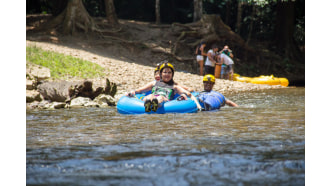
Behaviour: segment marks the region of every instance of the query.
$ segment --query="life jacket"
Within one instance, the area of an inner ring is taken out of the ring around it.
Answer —
[[[171,85],[161,81],[157,81],[155,85],[152,88],[152,94],[156,95],[160,95],[163,96],[168,99],[171,100],[173,99],[175,94],[174,93],[174,84]]]
[[[220,93],[215,91],[211,91],[209,92],[203,91],[197,96],[201,103],[202,102],[204,104],[204,108],[207,104],[209,108],[210,107],[211,110],[218,109],[223,106],[225,105],[225,100],[226,100],[224,96]]]

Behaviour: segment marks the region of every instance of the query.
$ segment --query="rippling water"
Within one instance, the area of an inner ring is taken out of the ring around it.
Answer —
[[[122,115],[117,113],[116,108],[93,108],[27,111],[26,116],[26,181],[28,185],[47,185],[51,184],[84,185],[232,185],[305,185],[305,88],[289,88],[287,89],[258,91],[226,96],[238,104],[240,108],[225,107],[219,112],[203,112],[192,114],[134,115]]]

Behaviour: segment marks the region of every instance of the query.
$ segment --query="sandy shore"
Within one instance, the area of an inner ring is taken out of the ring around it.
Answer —
[[[97,78],[92,80],[96,85],[100,84],[105,85],[105,78],[108,78],[111,82],[115,82],[118,86],[118,94],[134,89],[138,88],[153,80],[154,67],[146,66],[138,64],[132,63],[109,57],[106,57],[95,54],[82,49],[71,48],[60,45],[42,42],[26,41],[26,46],[36,46],[46,50],[52,51],[69,55],[96,63],[105,68],[106,70],[106,76]],[[246,91],[256,90],[271,89],[286,88],[279,85],[273,86],[267,85],[263,85],[247,83],[241,83],[241,82],[217,79],[213,90],[220,92],[225,95]],[[189,73],[179,72],[176,71],[174,75],[174,80],[181,84],[192,88],[196,91],[203,91],[202,76],[197,75]],[[72,78],[69,78],[68,81],[72,81]]]

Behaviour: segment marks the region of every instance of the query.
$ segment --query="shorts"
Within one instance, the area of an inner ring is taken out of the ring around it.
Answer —
[[[232,64],[230,65],[222,66],[221,70],[221,74],[228,74],[233,72],[233,65]]]
[[[197,55],[196,58],[197,61],[203,61],[204,59],[202,55]]]
[[[215,67],[205,65],[205,76],[206,74],[210,74],[214,75],[215,71]]]

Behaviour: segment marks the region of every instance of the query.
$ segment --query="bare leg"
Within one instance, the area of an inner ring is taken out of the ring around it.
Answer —
[[[166,98],[162,96],[157,96],[159,97],[156,97],[158,101],[158,105],[159,105],[163,102],[167,100]]]
[[[149,94],[149,95],[144,97],[143,99],[144,103],[147,99],[152,100],[155,96],[153,94]]]
[[[203,68],[204,64],[203,60],[199,61],[198,61],[200,69],[200,75],[203,76]]]
[[[232,70],[229,74],[229,80],[233,81],[233,73]]]

